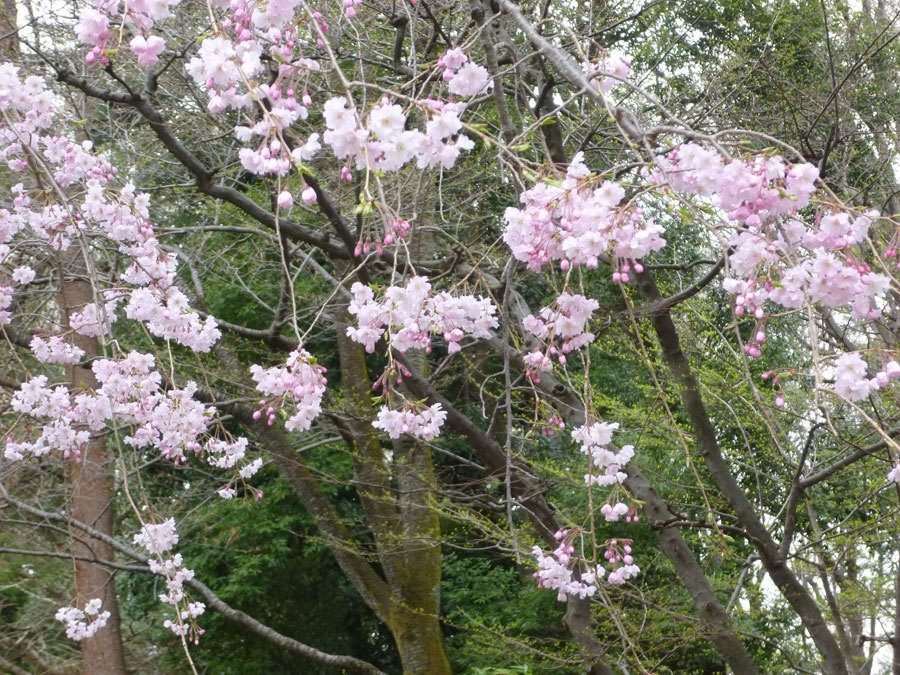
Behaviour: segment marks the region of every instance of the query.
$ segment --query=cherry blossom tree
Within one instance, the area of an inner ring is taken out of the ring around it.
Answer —
[[[143,481],[151,465],[176,478],[202,470],[208,500],[240,500],[251,510],[267,496],[253,479],[270,462],[289,482],[347,581],[392,638],[404,673],[451,673],[441,614],[440,582],[448,523],[463,523],[565,605],[565,629],[578,655],[557,658],[593,674],[672,667],[649,655],[631,611],[647,569],[664,563],[693,603],[691,619],[731,671],[750,674],[771,666],[837,674],[871,672],[879,644],[890,644],[900,673],[900,575],[893,515],[900,492],[900,448],[897,444],[897,248],[893,145],[864,112],[831,121],[878,137],[868,151],[880,159],[887,196],[852,185],[850,160],[833,179],[828,161],[838,130],[820,142],[778,138],[762,123],[733,128],[704,106],[673,106],[675,72],[662,75],[645,39],[617,39],[617,26],[668,15],[657,1],[616,14],[590,6],[604,26],[595,31],[571,8],[496,2],[315,3],[303,0],[120,3],[97,0],[64,15],[27,5],[8,61],[0,67],[0,146],[5,164],[0,219],[0,324],[9,357],[0,498],[14,525],[66,532],[66,545],[53,551],[7,546],[3,554],[73,561],[74,590],[52,613],[81,648],[84,672],[127,672],[121,629],[122,577],[141,574],[156,579],[164,629],[180,644],[187,669],[211,611],[317,665],[375,674],[381,666],[363,655],[332,654],[277,630],[222,599],[180,551],[193,514],[178,491],[155,499]],[[755,566],[770,601],[799,628],[794,640],[771,640],[778,655],[761,663],[741,600]],[[339,472],[310,458],[315,447],[342,448],[360,518],[341,513],[327,489]],[[873,37],[861,59],[888,50],[898,17],[864,6]],[[809,126],[814,130],[841,93],[827,20],[853,19],[822,2],[833,93]],[[724,594],[709,568],[722,555],[744,563]],[[56,496],[41,494],[36,470],[47,462],[59,469]],[[555,476],[542,459],[548,451],[565,458]],[[463,469],[479,473],[471,485],[457,479]],[[626,394],[607,392],[611,375]]]

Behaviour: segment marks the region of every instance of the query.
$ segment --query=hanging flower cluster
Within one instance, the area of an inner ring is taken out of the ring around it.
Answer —
[[[303,431],[309,429],[313,421],[321,412],[321,402],[327,383],[325,376],[326,369],[316,363],[310,354],[304,349],[296,349],[288,358],[285,365],[265,369],[258,365],[251,365],[252,378],[257,382],[257,390],[276,398],[268,401],[264,400],[260,401],[260,409],[254,413],[254,419],[260,419],[264,407],[269,425],[275,422],[275,405],[284,405],[289,402],[293,405],[293,414],[286,420],[285,427],[290,431]]]
[[[373,352],[377,341],[386,334],[390,346],[402,353],[410,349],[423,349],[430,354],[432,334],[441,333],[451,354],[461,350],[460,341],[467,335],[479,338],[490,338],[490,330],[497,327],[496,308],[489,299],[468,295],[455,297],[446,292],[432,293],[431,283],[424,277],[411,277],[404,286],[391,286],[385,290],[381,299],[376,301],[373,289],[357,282],[352,287],[353,300],[348,311],[357,317],[357,327],[347,327],[347,336],[365,346],[367,352]]]
[[[665,246],[662,227],[645,218],[639,208],[622,204],[626,190],[617,183],[608,180],[597,186],[597,179],[584,164],[582,152],[573,158],[563,181],[541,181],[520,196],[524,208],[508,207],[503,215],[506,225],[503,237],[516,259],[525,263],[531,271],[539,271],[543,265],[557,260],[564,272],[574,265],[584,265],[589,268],[596,268],[605,256],[617,261],[617,267],[629,261],[635,261]]]
[[[205,612],[205,604],[201,602],[189,602],[184,589],[184,584],[194,578],[194,571],[184,567],[182,556],[178,554],[171,555],[171,549],[177,544],[178,540],[174,519],[170,518],[159,524],[145,524],[139,533],[134,536],[134,542],[147,550],[152,555],[148,565],[153,573],[166,577],[166,592],[159,595],[160,601],[173,606],[176,614],[176,621],[167,619],[163,625],[177,635],[189,636],[196,643],[205,631],[196,626],[194,619]]]
[[[543,307],[538,316],[530,315],[523,320],[523,328],[547,346],[542,350],[534,350],[523,357],[528,369],[526,374],[538,383],[540,379],[540,372],[552,370],[552,358],[556,358],[561,366],[567,363],[567,354],[588,345],[594,341],[594,334],[586,330],[593,313],[599,308],[599,302],[579,294],[563,293],[555,300],[555,308]]]
[[[73,640],[80,641],[91,637],[99,630],[105,626],[111,615],[109,611],[101,612],[102,602],[101,598],[94,598],[86,603],[82,610],[75,607],[63,607],[58,610],[55,616],[56,620],[65,624],[67,637]]]

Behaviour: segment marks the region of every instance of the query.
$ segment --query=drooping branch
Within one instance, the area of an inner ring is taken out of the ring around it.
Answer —
[[[138,93],[130,94],[103,89],[64,69],[57,68],[57,79],[81,91],[88,96],[112,103],[127,105],[138,111],[148,123],[154,133],[164,146],[193,176],[198,189],[208,196],[233,205],[261,224],[276,230],[276,218],[274,214],[259,205],[239,190],[216,181],[214,173],[176,137],[159,112],[148,97]],[[278,229],[289,238],[315,246],[334,258],[348,258],[346,247],[323,232],[311,229],[284,217],[278,217]]]
[[[258,429],[258,436],[282,473],[290,483],[295,493],[315,522],[338,565],[378,618],[387,624],[390,607],[390,588],[369,563],[355,549],[352,543],[352,537],[329,500],[303,460],[290,446],[285,432],[280,427],[254,424],[252,408],[242,404],[232,403],[222,408],[250,427]]]
[[[732,627],[705,574],[677,529],[664,526],[673,516],[652,486],[635,465],[628,465],[626,486],[637,498],[645,502],[644,512],[659,541],[664,553],[672,563],[693,600],[714,644],[736,673],[751,675],[758,672],[748,652]],[[491,472],[501,476],[506,469],[506,458],[502,448],[467,417],[461,413],[424,378],[411,369],[412,376],[405,378],[411,389],[431,402],[440,402],[447,412],[447,423],[458,433],[464,436]],[[555,515],[543,498],[539,484],[514,465],[511,477],[511,485],[520,504],[527,509],[529,516],[545,537],[558,527]],[[562,403],[558,408],[569,426],[574,427],[584,423],[584,412],[579,400],[565,385],[550,373],[542,373],[540,388]],[[520,356],[498,340],[492,340],[495,349],[507,349],[510,362],[520,370],[525,368]]]
[[[197,579],[188,579],[184,583],[199,592],[204,598],[209,606],[233,622],[241,625],[260,637],[289,651],[303,656],[323,665],[340,668],[369,675],[386,675],[372,664],[353,657],[329,654],[295,640],[276,631],[243,612],[235,609],[219,598],[214,591]],[[0,493],[5,501],[21,510],[44,519],[64,523],[106,543],[114,549],[132,559],[145,564],[149,563],[150,557],[134,548],[84,523],[60,513],[53,513],[32,506],[11,496],[4,486],[0,483]]]

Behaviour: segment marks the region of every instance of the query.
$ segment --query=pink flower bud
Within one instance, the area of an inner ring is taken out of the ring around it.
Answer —
[[[311,204],[317,201],[317,196],[315,190],[311,187],[308,186],[302,191],[301,196],[302,200],[307,204]]]
[[[290,209],[293,205],[293,197],[289,191],[285,190],[280,193],[277,198],[277,203],[278,207],[284,209]]]

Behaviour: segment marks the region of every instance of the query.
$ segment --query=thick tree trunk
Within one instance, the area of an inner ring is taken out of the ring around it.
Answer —
[[[397,563],[398,582],[394,592],[391,622],[405,668],[410,664],[418,664],[417,669],[408,669],[408,672],[451,673],[439,621],[441,564],[440,525],[434,502],[435,491],[434,474],[431,453],[424,445],[402,439],[395,446],[395,470],[401,519],[403,551]]]
[[[350,316],[345,314],[337,321],[337,338],[343,390],[348,403],[349,418],[344,433],[354,452],[354,475],[358,491],[379,551],[379,557],[391,594],[387,623],[397,644],[405,673],[416,674],[442,675],[451,673],[439,619],[439,592],[441,564],[439,523],[432,502],[434,498],[434,479],[430,451],[421,445],[404,441],[397,446],[396,494],[392,488],[384,453],[376,431],[370,424],[375,415],[371,402],[371,385],[367,370],[363,346],[346,337],[345,328]]]
[[[102,610],[111,612],[107,624],[92,637],[81,642],[84,675],[116,675],[126,673],[114,576],[108,568],[83,561],[75,561],[75,580],[79,606],[94,598],[102,599]],[[72,461],[71,517],[109,535],[113,535],[112,480],[110,461],[106,446],[106,437],[92,437],[86,447],[82,448],[80,461]],[[82,253],[78,247],[73,247],[64,257],[62,282],[59,303],[66,330],[70,330],[68,316],[93,300],[91,284],[85,279]],[[86,536],[73,542],[74,553],[78,556],[94,557],[104,560],[114,560],[114,550],[106,543]],[[90,366],[75,365],[67,367],[67,384],[73,393],[80,389],[93,390],[99,387]],[[100,354],[98,339],[75,334],[74,343],[86,352],[84,357],[88,360]]]

